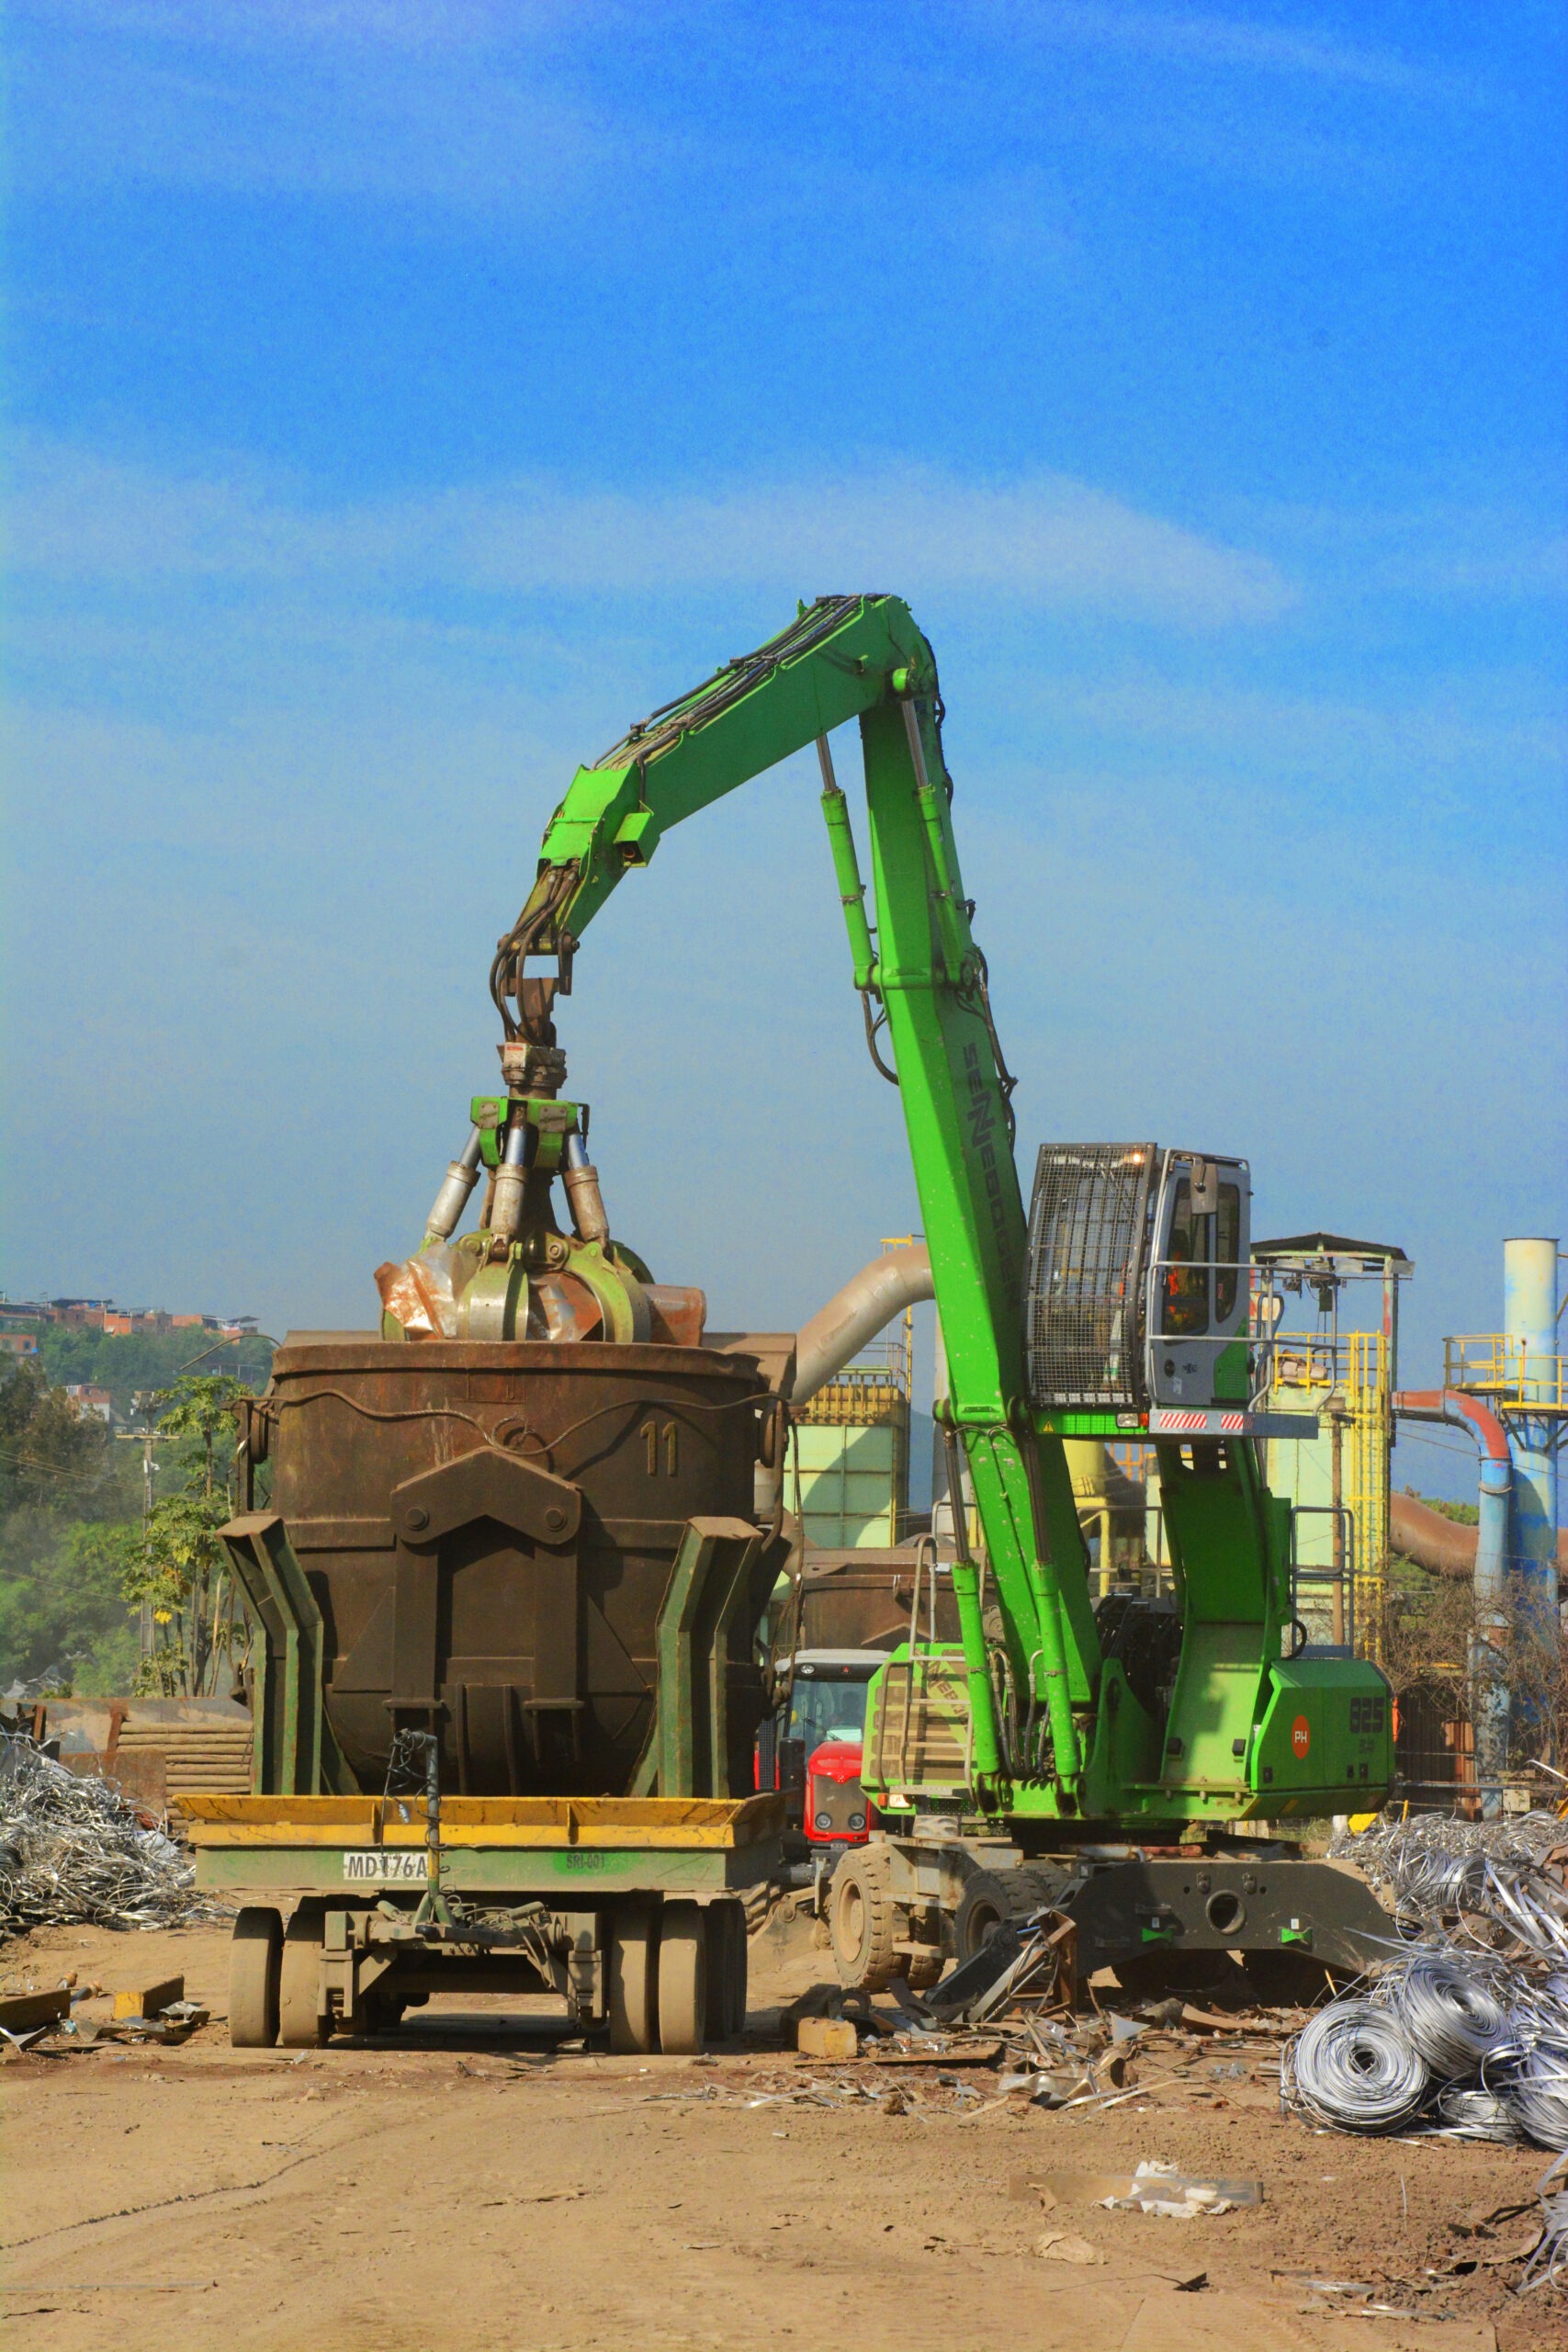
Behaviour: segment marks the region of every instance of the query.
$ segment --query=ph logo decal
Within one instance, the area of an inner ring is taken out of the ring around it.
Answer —
[[[1304,1715],[1298,1715],[1292,1724],[1291,1736],[1293,1752],[1297,1759],[1304,1762],[1309,1756],[1311,1744],[1311,1731],[1308,1720]]]

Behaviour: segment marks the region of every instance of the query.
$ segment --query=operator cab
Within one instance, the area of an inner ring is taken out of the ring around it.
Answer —
[[[1030,1393],[1036,1408],[1110,1411],[1134,1419],[1151,1409],[1200,1410],[1247,1403],[1251,1386],[1247,1343],[1250,1177],[1247,1160],[1150,1145],[1045,1145],[1039,1152],[1030,1217],[1026,1307]]]
[[[1250,1188],[1247,1162],[1168,1150],[1162,1154],[1145,1320],[1145,1377],[1150,1401],[1162,1406],[1201,1407],[1247,1400],[1249,1387],[1247,1355]]]

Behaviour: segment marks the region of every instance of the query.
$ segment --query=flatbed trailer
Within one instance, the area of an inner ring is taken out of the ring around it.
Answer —
[[[557,1993],[576,2027],[626,2052],[694,2052],[741,2031],[746,2010],[748,1900],[755,1906],[781,1869],[784,1798],[768,1792],[747,1799],[445,1797],[433,1822],[423,1796],[191,1794],[181,1798],[201,1889],[247,1897],[235,1920],[231,1958],[231,2041],[236,2046],[317,2047],[334,2035],[386,2032],[437,1992]]]

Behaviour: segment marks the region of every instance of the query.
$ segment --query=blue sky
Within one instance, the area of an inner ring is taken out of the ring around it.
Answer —
[[[1495,1323],[1505,1233],[1563,1230],[1565,599],[1563,17],[1549,6],[413,6],[410,0],[17,4],[10,14],[10,1203],[0,1283],[254,1311],[268,1327],[369,1319],[371,1266],[412,1243],[473,1090],[494,1076],[487,958],[525,889],[541,826],[575,763],[823,590],[875,586],[908,596],[941,659],[961,841],[1020,1093],[1021,1140],[1135,1133],[1249,1153],[1263,1229],[1321,1225],[1401,1240],[1415,1258],[1404,1373],[1434,1377],[1440,1333]],[[704,1282],[717,1322],[793,1322],[913,1214],[896,1102],[866,1067],[811,776],[796,761],[673,838],[589,935],[565,1032],[617,1222],[667,1278]]]

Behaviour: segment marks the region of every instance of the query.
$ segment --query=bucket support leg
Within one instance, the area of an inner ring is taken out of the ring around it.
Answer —
[[[231,1519],[219,1532],[262,1640],[254,1662],[254,1738],[253,1785],[258,1794],[310,1794],[354,1792],[357,1785],[340,1752],[326,1716],[322,1689],[323,1628],[320,1611],[279,1514],[256,1512]]]

